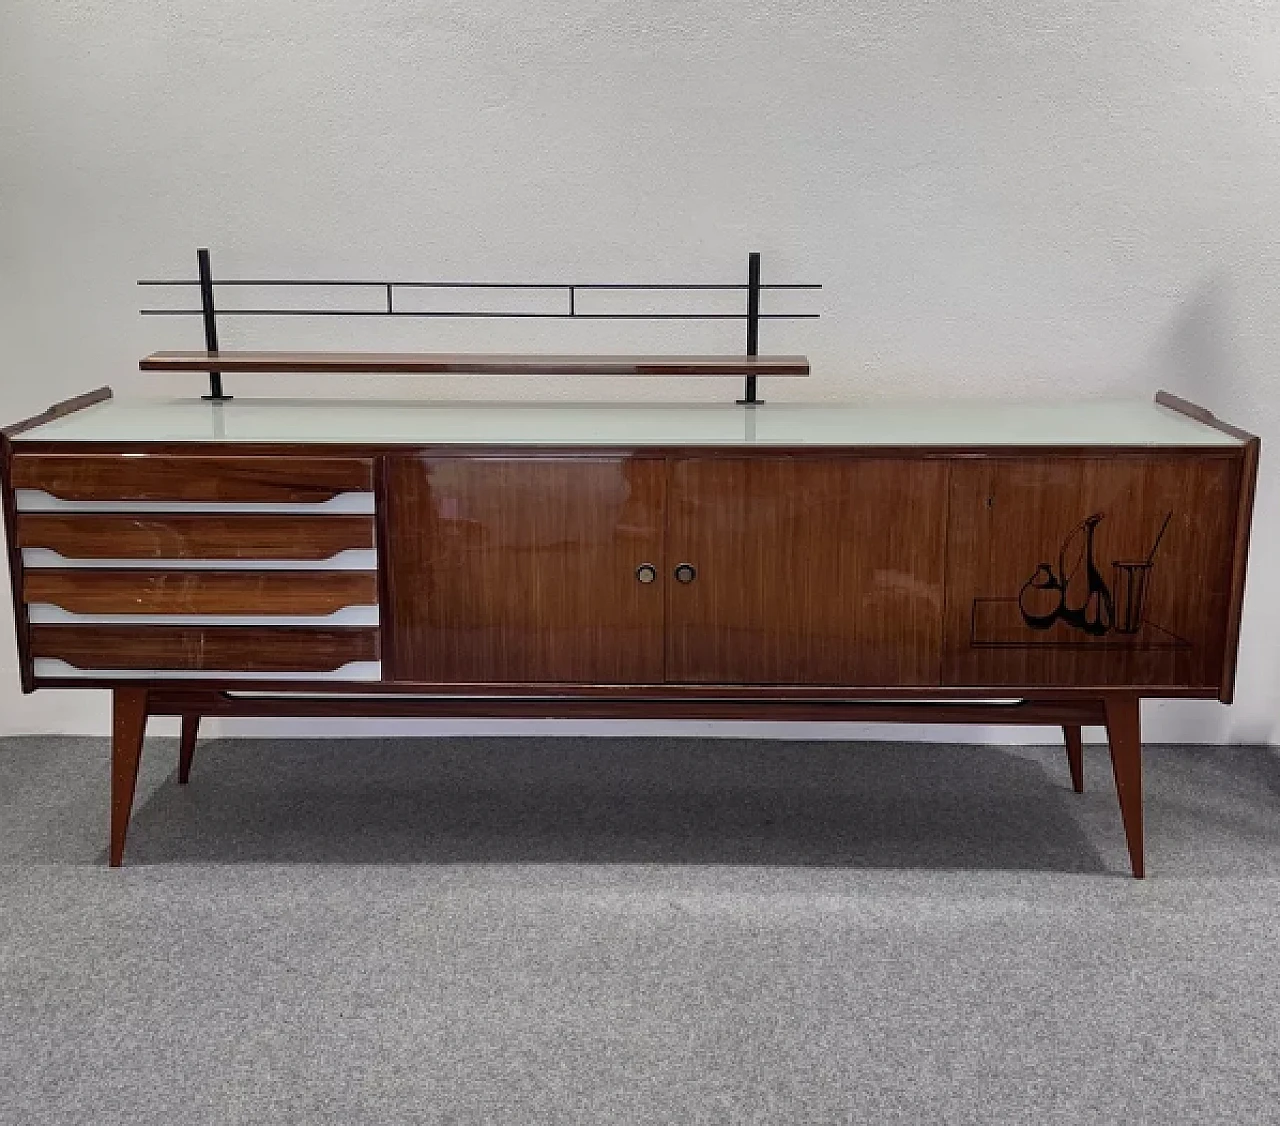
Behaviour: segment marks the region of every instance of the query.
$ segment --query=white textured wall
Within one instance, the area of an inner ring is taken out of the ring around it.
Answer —
[[[768,397],[865,398],[1144,396],[1165,385],[1272,439],[1280,437],[1280,15],[1264,0],[929,0],[658,0],[409,2],[405,0],[6,0],[0,7],[0,416],[11,420],[107,380],[125,394],[160,380],[134,372],[137,356],[156,347],[199,346],[198,324],[139,319],[138,276],[193,274],[193,247],[208,243],[222,274],[661,280],[736,280],[749,248],[763,251],[767,280],[821,280],[823,321],[764,328],[763,350],[807,351],[815,374],[805,385],[767,385]],[[223,344],[531,349],[736,349],[737,326],[284,322],[263,336],[226,326]],[[1236,708],[1200,702],[1151,708],[1152,738],[1272,740],[1280,717],[1279,591],[1267,573],[1280,545],[1273,520],[1280,463],[1266,445]],[[0,731],[105,730],[105,702],[94,695],[18,694],[10,623],[0,637]],[[458,383],[420,383],[415,393],[463,393]],[[592,394],[622,395],[623,387],[591,383]],[[563,381],[541,393],[583,393]]]

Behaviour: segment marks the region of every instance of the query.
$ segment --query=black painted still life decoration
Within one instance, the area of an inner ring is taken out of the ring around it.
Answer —
[[[1024,623],[1034,630],[1047,630],[1060,621],[1091,636],[1104,636],[1113,630],[1126,634],[1135,634],[1142,624],[1151,568],[1157,550],[1173,515],[1168,512],[1146,557],[1139,561],[1113,561],[1117,591],[1113,592],[1098,567],[1095,558],[1095,536],[1104,514],[1095,512],[1070,531],[1059,549],[1056,569],[1051,562],[1041,562],[1019,591],[1018,603]]]

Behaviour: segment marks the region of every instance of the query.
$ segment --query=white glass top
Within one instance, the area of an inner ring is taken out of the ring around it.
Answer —
[[[503,403],[310,399],[303,400],[238,398],[219,404],[192,399],[111,399],[22,433],[14,441],[104,442],[351,443],[355,444],[751,447],[788,446],[835,447],[898,446],[1238,446],[1241,441],[1151,401],[1090,401],[1071,403],[926,402],[917,404],[767,403],[749,409],[735,404]]]

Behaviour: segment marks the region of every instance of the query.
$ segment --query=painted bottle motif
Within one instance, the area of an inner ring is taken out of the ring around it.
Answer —
[[[1102,636],[1110,631],[1114,623],[1114,603],[1112,594],[1095,562],[1095,533],[1103,514],[1093,514],[1070,533],[1062,545],[1059,557],[1059,577],[1062,584],[1062,601],[1058,616],[1066,623],[1093,636]]]

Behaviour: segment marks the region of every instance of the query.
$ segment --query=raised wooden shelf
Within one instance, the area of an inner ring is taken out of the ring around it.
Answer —
[[[144,371],[250,373],[371,373],[404,374],[670,376],[809,376],[809,360],[802,356],[651,356],[419,353],[236,351],[156,352],[140,360],[139,368]]]

